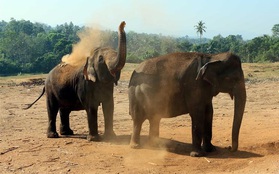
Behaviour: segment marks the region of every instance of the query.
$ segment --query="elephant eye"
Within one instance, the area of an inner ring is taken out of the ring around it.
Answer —
[[[102,55],[100,55],[99,58],[99,63],[103,63],[104,61],[104,59]]]

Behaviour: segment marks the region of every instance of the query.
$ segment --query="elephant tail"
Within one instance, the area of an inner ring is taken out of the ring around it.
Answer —
[[[26,110],[30,108],[42,97],[45,92],[45,88],[44,86],[42,93],[41,94],[34,102],[30,104],[26,104],[27,106],[22,109]]]

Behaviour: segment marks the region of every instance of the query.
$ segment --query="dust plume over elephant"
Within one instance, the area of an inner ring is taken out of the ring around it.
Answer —
[[[190,156],[203,156],[208,152],[217,150],[211,143],[212,135],[212,125],[213,113],[212,98],[221,92],[229,94],[234,101],[234,117],[232,131],[232,144],[231,151],[236,151],[238,147],[239,132],[245,107],[246,99],[246,93],[244,77],[240,59],[237,55],[230,53],[223,53],[214,55],[198,53],[173,53],[150,59],[140,64],[134,71],[131,77],[129,85],[129,111],[133,121],[133,131],[130,144],[131,148],[136,148],[140,147],[140,133],[143,122],[148,119],[150,124],[149,135],[150,141],[154,143],[159,134],[159,126],[161,118],[173,117],[189,113],[192,121],[192,145],[193,149]]]
[[[100,137],[98,133],[97,113],[98,107],[101,103],[103,109],[105,125],[104,137],[110,138],[115,136],[113,129],[113,114],[114,110],[113,91],[114,83],[117,83],[120,77],[120,70],[124,67],[126,60],[126,35],[124,30],[125,22],[123,22],[119,25],[118,36],[118,50],[116,51],[111,48],[105,47],[98,47],[91,51],[90,56],[83,60],[81,63],[72,65],[66,62],[62,62],[52,69],[47,77],[43,91],[40,97],[26,108],[25,109],[30,108],[46,91],[46,99],[48,115],[48,121],[47,138],[55,138],[59,137],[56,128],[56,119],[58,110],[61,118],[60,133],[62,135],[72,135],[73,133],[70,127],[69,120],[69,115],[71,111],[80,110],[85,110],[87,114],[89,133],[87,139],[91,141],[99,141]]]

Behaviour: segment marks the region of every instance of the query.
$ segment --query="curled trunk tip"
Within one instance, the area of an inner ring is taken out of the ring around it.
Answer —
[[[124,32],[124,28],[126,24],[125,21],[124,22],[123,20],[119,26],[119,32]]]

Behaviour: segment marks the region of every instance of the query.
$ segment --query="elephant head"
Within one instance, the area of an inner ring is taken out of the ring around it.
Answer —
[[[238,144],[239,132],[242,120],[245,107],[246,99],[246,95],[245,82],[243,72],[241,66],[241,62],[238,56],[230,53],[222,53],[224,54],[213,55],[211,61],[207,63],[203,66],[200,69],[196,79],[202,79],[208,82],[212,87],[214,95],[217,95],[219,92],[228,93],[234,101],[234,116],[232,130],[232,147],[230,147],[230,151],[236,151],[238,148]]]
[[[125,24],[125,22],[122,22],[119,27],[118,34],[118,48],[117,52],[111,48],[97,48],[92,51],[85,64],[83,68],[83,73],[86,80],[90,80],[94,82],[98,79],[98,81],[103,82],[110,82],[114,80],[116,82],[119,80],[120,76],[120,70],[124,67],[126,60],[126,35],[124,30]]]

